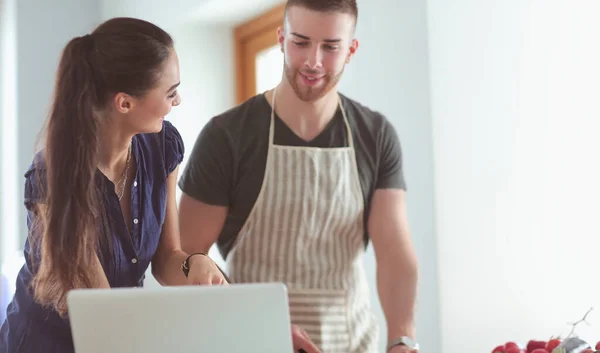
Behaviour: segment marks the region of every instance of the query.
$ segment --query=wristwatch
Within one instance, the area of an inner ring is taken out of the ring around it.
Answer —
[[[405,346],[412,350],[419,350],[419,344],[414,340],[409,337],[405,336],[401,336],[401,337],[389,342],[387,347],[387,351],[396,346],[401,345]]]
[[[192,253],[194,254],[190,254],[183,262],[181,266],[181,268],[186,278],[188,277],[189,271],[189,261],[192,256],[196,255],[200,255],[207,256],[207,254],[203,253]]]

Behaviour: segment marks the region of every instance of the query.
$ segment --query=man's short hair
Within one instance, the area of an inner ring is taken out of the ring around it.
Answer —
[[[313,11],[322,12],[334,12],[345,13],[349,14],[353,16],[356,22],[358,15],[358,10],[356,0],[288,0],[286,4],[285,11],[286,15],[289,7],[295,6],[302,7]]]

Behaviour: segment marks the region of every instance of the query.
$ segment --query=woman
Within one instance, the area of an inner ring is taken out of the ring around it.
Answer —
[[[145,21],[127,18],[116,18],[103,23],[92,34],[72,39],[65,48],[59,65],[52,109],[46,126],[45,147],[37,156],[26,174],[25,203],[28,213],[29,238],[25,245],[26,263],[19,273],[15,297],[7,309],[7,317],[0,331],[0,352],[21,353],[68,353],[74,351],[66,309],[66,294],[72,288],[101,288],[142,286],[147,266],[152,262],[152,273],[162,285],[205,284],[220,284],[226,282],[215,264],[206,256],[199,255],[190,257],[180,249],[175,190],[178,168],[184,153],[183,143],[177,129],[163,118],[181,101],[177,91],[179,80],[178,60],[170,36],[158,27]],[[181,268],[184,262],[190,267],[187,279]]]

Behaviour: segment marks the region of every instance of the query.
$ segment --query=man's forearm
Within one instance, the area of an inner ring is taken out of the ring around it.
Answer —
[[[381,256],[377,261],[377,284],[380,301],[386,318],[388,329],[388,341],[395,339],[401,336],[406,336],[416,339],[415,319],[414,318],[418,276],[417,262],[415,258],[409,256],[397,254],[389,254],[386,256]]]

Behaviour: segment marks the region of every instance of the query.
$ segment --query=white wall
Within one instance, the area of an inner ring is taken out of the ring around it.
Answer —
[[[0,118],[0,161],[0,170],[4,171],[0,174],[0,214],[4,214],[14,207],[16,196],[13,185],[15,184],[15,173],[4,172],[14,170],[16,165],[16,102],[13,97],[16,90],[16,9],[15,0],[0,0]],[[11,250],[17,248],[15,238],[8,235],[17,228],[16,216],[4,220],[0,226],[0,267],[5,258],[9,257]]]
[[[599,247],[600,171],[598,166],[600,98],[600,50],[597,44],[600,37],[600,3],[594,0],[507,0],[501,1],[429,0],[429,20],[435,167],[436,212],[439,253],[442,342],[443,352],[475,353],[489,351],[498,344],[511,340],[547,339],[553,335],[567,335],[570,328],[567,323],[579,320],[590,306],[598,306],[597,253]],[[586,339],[597,342],[600,317],[596,308],[588,318],[594,326],[580,325],[577,331]]]
[[[355,57],[347,68],[340,86],[340,91],[368,106],[385,114],[398,131],[403,148],[405,174],[408,186],[407,197],[409,220],[420,267],[420,279],[418,299],[417,324],[418,339],[424,352],[440,352],[440,338],[436,235],[434,229],[433,171],[431,123],[429,108],[429,88],[426,2],[414,0],[363,0],[359,2],[359,19],[356,36],[359,41],[359,48]],[[380,321],[381,329],[380,343],[381,351],[385,350],[387,334],[384,318],[377,295],[375,277],[375,260],[370,246],[365,261],[371,284],[371,298]]]
[[[186,22],[192,17],[194,10],[210,0],[180,0],[168,2],[161,0],[100,0],[100,13],[103,20],[115,17],[132,17],[144,19],[164,28],[168,26]]]
[[[0,171],[14,170],[16,163],[15,151],[16,147],[16,122],[15,113],[16,103],[12,98],[16,88],[16,23],[15,19],[16,7],[15,0],[0,0],[0,127]],[[8,267],[5,263],[12,258],[13,249],[17,248],[15,236],[10,236],[11,232],[16,232],[18,223],[15,216],[11,218],[4,218],[0,226],[0,320],[4,320],[5,314],[4,310],[12,294],[12,283]],[[0,214],[6,214],[8,209],[13,208],[16,197],[13,186],[15,174],[1,172],[0,177]]]

